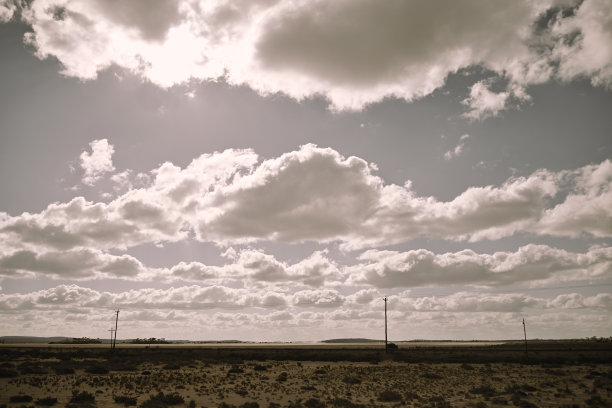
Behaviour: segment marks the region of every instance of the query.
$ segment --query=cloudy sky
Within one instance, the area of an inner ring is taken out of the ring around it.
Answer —
[[[521,339],[525,317],[529,338],[575,338],[612,335],[612,3],[606,0],[428,0],[296,0],[0,0],[0,335],[108,337],[116,309],[120,309],[119,338],[218,339],[308,341],[345,337],[384,338],[384,296],[389,296],[389,339]]]

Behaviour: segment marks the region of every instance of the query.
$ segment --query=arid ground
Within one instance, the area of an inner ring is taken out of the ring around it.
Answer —
[[[399,350],[387,353],[374,347],[363,348],[343,346],[327,347],[167,347],[119,348],[113,352],[99,347],[0,347],[0,406],[15,407],[51,406],[88,407],[138,406],[147,407],[183,406],[190,407],[403,407],[498,407],[508,406],[531,407],[612,407],[612,353],[610,343],[534,343],[526,357],[520,343],[469,347],[438,346],[411,348],[401,345]]]

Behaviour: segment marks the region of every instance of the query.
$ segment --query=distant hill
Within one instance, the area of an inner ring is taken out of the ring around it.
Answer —
[[[341,338],[339,339],[335,339],[323,340],[322,343],[365,343],[382,342],[382,340],[378,340],[362,338]]]

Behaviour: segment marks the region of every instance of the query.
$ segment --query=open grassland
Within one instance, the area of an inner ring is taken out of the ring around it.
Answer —
[[[460,347],[449,345],[406,347],[387,353],[380,348],[351,346],[315,347],[288,345],[271,347],[169,347],[119,348],[113,352],[99,347],[0,347],[0,406],[15,407],[55,406],[62,407],[111,407],[116,406],[165,407],[169,406],[270,408],[291,407],[504,407],[605,407],[612,406],[612,348],[609,343],[585,342],[531,342],[527,357],[521,343]]]

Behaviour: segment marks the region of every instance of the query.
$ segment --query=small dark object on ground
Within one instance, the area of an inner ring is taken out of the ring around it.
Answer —
[[[361,379],[356,377],[349,376],[345,376],[342,381],[347,384],[355,385],[360,384],[361,384]]]
[[[394,343],[387,343],[386,345],[386,349],[391,350],[397,350],[398,348],[398,346]]]
[[[142,408],[161,408],[173,405],[177,405],[184,404],[184,398],[179,394],[175,392],[171,394],[165,394],[162,392],[160,392],[156,395],[150,395],[149,399],[139,406]]]
[[[46,398],[37,399],[39,400],[35,401],[35,405],[44,406],[54,406],[58,402],[57,398],[51,397],[44,397]]]
[[[401,401],[402,399],[401,395],[398,393],[394,391],[390,390],[386,390],[382,392],[378,395],[378,400],[382,402],[392,402]]]
[[[76,392],[78,391],[73,391],[72,396],[70,400],[71,403],[82,403],[91,402],[95,401],[95,396],[92,394],[86,391]]]
[[[135,406],[137,403],[137,399],[136,397],[122,396],[113,396],[113,399],[115,403],[119,403],[124,405],[125,406]]]
[[[14,402],[31,402],[33,399],[33,397],[29,395],[14,395],[16,396],[12,396],[9,398],[9,402],[13,403]]]

